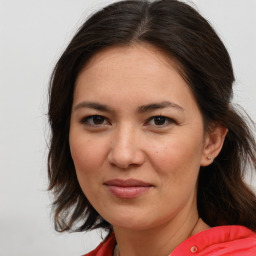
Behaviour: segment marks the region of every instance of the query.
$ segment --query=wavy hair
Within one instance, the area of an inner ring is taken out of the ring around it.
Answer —
[[[244,177],[249,168],[256,170],[256,146],[252,131],[248,125],[247,118],[236,109],[231,102],[234,77],[231,61],[228,52],[220,39],[209,23],[192,7],[182,2],[175,0],[146,1],[142,0],[130,0],[117,2],[106,7],[91,16],[80,28],[56,64],[50,81],[49,94],[49,107],[48,116],[51,129],[51,135],[48,162],[49,190],[53,191],[54,199],[53,205],[55,228],[59,231],[81,231],[99,228],[103,228],[111,232],[112,226],[99,215],[86,198],[79,185],[69,147],[69,129],[74,87],[78,74],[92,56],[105,48],[120,45],[128,45],[140,43],[147,43],[159,49],[177,63],[179,71],[190,87],[204,118],[206,129],[215,122],[229,129],[221,152],[212,165],[201,167],[198,179],[198,193],[197,198],[199,215],[209,226],[216,226],[230,224],[238,224],[246,226],[252,230],[256,230],[256,197],[244,181]]]

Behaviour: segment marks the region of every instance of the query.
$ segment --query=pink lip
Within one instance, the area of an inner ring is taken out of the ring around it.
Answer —
[[[113,195],[118,198],[128,199],[131,198],[135,198],[140,196],[145,193],[151,188],[154,186],[145,182],[133,179],[124,180],[118,179],[114,179],[108,181],[103,184],[107,186],[107,187],[111,193]]]

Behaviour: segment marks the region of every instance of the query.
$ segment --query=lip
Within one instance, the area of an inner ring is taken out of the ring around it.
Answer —
[[[150,190],[153,186],[154,185],[139,180],[133,179],[124,180],[118,179],[112,179],[114,180],[109,180],[103,184],[107,187],[111,194],[118,198],[129,199],[136,198],[144,194]]]

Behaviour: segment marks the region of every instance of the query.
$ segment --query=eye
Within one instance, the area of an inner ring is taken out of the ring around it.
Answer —
[[[166,126],[170,124],[175,123],[175,121],[170,118],[163,116],[155,116],[151,117],[147,122],[147,125],[162,127]]]
[[[108,125],[109,123],[107,119],[103,116],[97,115],[90,115],[92,116],[88,116],[82,119],[81,122],[82,124],[86,124],[92,126],[101,126]]]

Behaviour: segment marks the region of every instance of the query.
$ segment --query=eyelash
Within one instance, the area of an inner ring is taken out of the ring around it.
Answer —
[[[164,116],[158,115],[159,116],[154,116],[149,118],[146,123],[147,125],[151,125],[149,124],[152,120],[155,121],[158,119],[158,121],[164,121],[164,124],[160,124],[160,125],[153,124],[153,126],[160,127],[161,127],[161,128],[166,126],[170,124],[176,124],[176,122],[172,119]],[[163,119],[165,120],[160,120]]]
[[[100,115],[89,115],[91,116],[84,117],[80,122],[83,124],[93,127],[100,127],[108,125],[111,125],[110,121],[105,117]],[[165,116],[157,115],[158,116],[153,116],[148,119],[145,124],[145,126],[154,126],[158,128],[166,127],[167,126],[171,124],[176,124],[178,123],[174,120]],[[164,122],[165,123],[157,125],[156,123],[154,124],[150,124],[151,121],[157,121]],[[98,121],[101,122],[102,120],[102,123],[94,123]]]
[[[88,116],[82,119],[81,122],[83,124],[85,124],[89,126],[104,126],[108,124],[110,124],[110,123],[104,116],[98,115],[91,115],[89,116]],[[104,122],[107,122],[107,124],[100,124],[90,123],[90,121],[96,121],[96,117],[97,118],[99,122],[99,118],[100,119]]]

